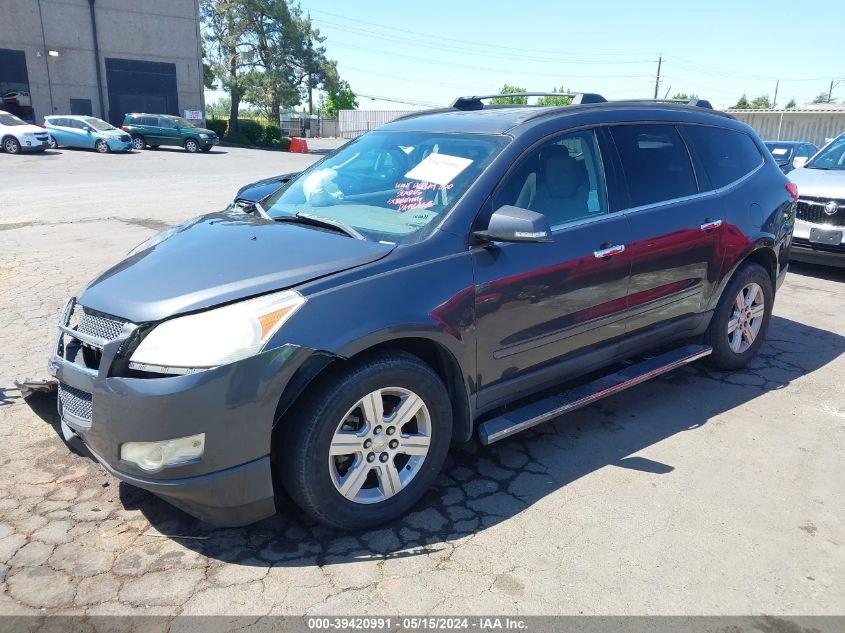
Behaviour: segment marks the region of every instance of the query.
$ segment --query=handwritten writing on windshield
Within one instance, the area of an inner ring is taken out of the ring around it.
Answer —
[[[444,185],[428,182],[399,182],[395,184],[396,193],[395,196],[387,201],[388,205],[396,206],[399,213],[411,210],[432,208],[435,204],[433,200],[424,200],[424,194],[429,191],[448,191],[455,186],[451,183]]]

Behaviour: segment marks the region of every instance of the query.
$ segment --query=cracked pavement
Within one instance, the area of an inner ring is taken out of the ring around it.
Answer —
[[[841,614],[845,609],[845,498],[845,320],[845,271],[795,265],[777,299],[767,344],[749,369],[735,373],[709,373],[696,366],[677,371],[488,448],[474,443],[454,448],[436,485],[408,516],[378,529],[345,534],[314,524],[288,503],[276,516],[246,528],[222,529],[199,522],[155,497],[111,478],[79,445],[62,441],[53,398],[22,399],[13,387],[13,379],[44,376],[58,312],[68,296],[158,228],[225,205],[240,184],[305,165],[316,158],[222,147],[217,154],[196,156],[163,151],[121,156],[69,150],[42,156],[0,156],[0,506],[0,614],[334,614]]]

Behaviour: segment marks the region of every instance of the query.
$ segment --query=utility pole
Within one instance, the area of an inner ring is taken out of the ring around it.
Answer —
[[[834,87],[834,80],[831,80],[829,90],[828,96],[827,103],[831,103],[832,99],[832,91]]]
[[[774,96],[772,104],[772,109],[775,109],[777,104],[777,98],[779,86],[779,80],[776,81],[776,86],[774,94]]]
[[[662,56],[659,56],[657,70],[654,92],[654,99],[658,99],[658,93],[660,81],[660,77],[662,61]]]

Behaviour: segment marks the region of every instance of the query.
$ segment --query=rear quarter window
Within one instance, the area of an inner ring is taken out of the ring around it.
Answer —
[[[745,133],[724,128],[694,125],[684,125],[683,128],[710,181],[711,188],[717,189],[737,181],[758,167],[763,162],[763,157],[754,141]]]

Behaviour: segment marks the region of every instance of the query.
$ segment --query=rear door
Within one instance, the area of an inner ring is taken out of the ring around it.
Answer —
[[[63,146],[73,146],[73,130],[68,119],[64,118],[52,118],[49,123],[49,133],[54,138],[58,145]]]
[[[607,198],[607,177],[612,175],[599,150],[600,133],[588,129],[554,136],[527,151],[498,187],[486,215],[503,205],[512,205],[543,213],[552,227],[553,243],[495,243],[473,251],[476,281],[475,294],[477,334],[478,407],[485,407],[576,373],[570,360],[592,349],[606,360],[615,354],[615,339],[624,333],[626,293],[630,269],[630,255],[623,247],[627,239],[627,222],[623,213],[610,213]],[[486,217],[479,217],[479,224],[486,226]]]
[[[700,312],[718,280],[723,256],[721,245],[726,226],[718,196],[711,194],[702,195],[688,148],[675,125],[656,123],[616,124],[609,129],[624,175],[627,199],[621,212],[627,219],[629,234],[626,243],[631,259],[631,277],[628,292],[628,314],[626,334],[635,332]]]

